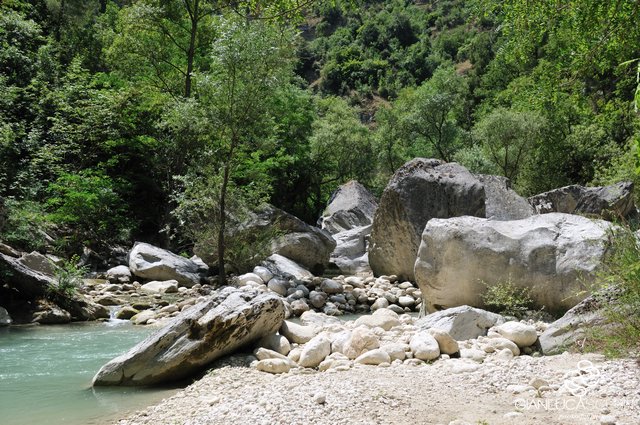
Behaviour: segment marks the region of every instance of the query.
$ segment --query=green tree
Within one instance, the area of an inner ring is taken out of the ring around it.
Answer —
[[[381,109],[377,117],[380,121],[377,139],[386,164],[385,168],[394,171],[398,163],[415,156],[434,156],[450,162],[454,155],[463,145],[466,135],[460,123],[465,109],[465,97],[468,89],[465,77],[458,75],[452,67],[440,67],[430,79],[415,89],[409,88],[402,91],[390,109]]]
[[[313,122],[311,135],[309,140],[310,152],[308,165],[313,171],[311,185],[314,209],[317,215],[322,211],[330,194],[336,186],[350,179],[357,179],[366,185],[374,170],[374,159],[370,131],[361,123],[357,113],[342,99],[335,96],[316,100],[319,117]]]
[[[531,153],[542,140],[545,127],[545,119],[535,112],[521,112],[497,107],[475,125],[474,134],[484,148],[488,157],[499,169],[501,173],[515,183],[523,166],[529,159]]]
[[[205,149],[203,156],[207,159],[204,170],[210,183],[208,187],[213,216],[208,218],[217,231],[215,251],[217,255],[220,283],[226,282],[225,257],[229,203],[234,202],[244,205],[241,200],[229,200],[229,194],[243,195],[249,192],[263,192],[262,186],[252,190],[261,176],[267,174],[261,165],[267,156],[264,152],[273,151],[273,101],[277,92],[290,84],[292,73],[292,36],[290,32],[283,32],[261,21],[249,21],[237,19],[220,19],[216,24],[220,34],[213,45],[211,56],[211,71],[198,79],[199,89],[197,99],[188,110],[196,115],[205,139]],[[183,205],[191,199],[181,197]]]

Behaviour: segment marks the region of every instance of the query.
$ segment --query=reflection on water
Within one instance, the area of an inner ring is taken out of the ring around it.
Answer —
[[[97,424],[108,423],[111,418],[118,417],[129,411],[157,402],[176,391],[168,390],[129,388],[91,388],[91,379],[100,367],[110,359],[125,352],[151,333],[153,329],[133,326],[127,323],[109,322],[111,323],[75,324],[56,326],[33,326],[0,328],[0,422],[5,425],[44,424],[50,425]]]

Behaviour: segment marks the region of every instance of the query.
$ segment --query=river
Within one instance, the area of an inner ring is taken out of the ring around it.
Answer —
[[[58,326],[16,326],[0,328],[0,423],[4,425],[57,425],[104,424],[111,423],[130,412],[155,403],[175,393],[176,389],[102,388],[91,389],[90,384],[93,376],[103,364],[112,358],[123,353],[150,334],[155,329],[122,323],[75,323]]]

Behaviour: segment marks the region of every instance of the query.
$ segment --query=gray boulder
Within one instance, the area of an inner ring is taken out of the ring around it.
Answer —
[[[461,305],[484,307],[482,296],[488,285],[510,281],[514,286],[527,289],[536,307],[552,312],[563,312],[574,306],[586,296],[586,289],[596,270],[600,266],[608,244],[608,230],[612,226],[610,222],[589,219],[574,215],[554,213],[534,216],[526,219],[510,221],[495,221],[474,217],[462,217],[447,219],[432,219],[425,227],[415,268],[415,276],[422,293],[424,307],[431,312]]]
[[[7,326],[11,324],[12,320],[8,312],[5,308],[1,307],[0,308],[0,326]]]
[[[32,322],[36,323],[45,324],[65,324],[71,322],[71,314],[67,311],[56,306],[52,306],[52,307],[36,312],[33,317]]]
[[[559,354],[566,350],[571,348],[579,341],[586,337],[586,334],[590,328],[603,325],[606,321],[601,310],[603,301],[601,297],[589,296],[578,304],[566,312],[564,316],[549,325],[547,329],[538,337],[543,354],[548,355]]]
[[[50,299],[63,309],[69,312],[72,320],[92,320],[109,317],[109,311],[105,307],[91,301],[86,297],[80,294],[69,294],[55,291],[59,283],[52,277],[30,268],[24,265],[19,259],[2,254],[0,254],[0,272],[3,272],[4,282],[17,291],[23,299],[35,299],[44,297]],[[50,289],[54,289],[53,293]]]
[[[467,215],[485,217],[485,186],[465,168],[455,163],[447,163],[434,159],[416,158],[402,166],[394,175],[385,189],[374,217],[369,249],[369,263],[375,275],[395,274],[401,279],[414,280],[414,266],[420,244],[420,237],[427,222],[433,218],[446,218]]]
[[[120,265],[115,267],[110,268],[106,273],[106,278],[113,283],[122,283],[129,282],[132,276],[129,266]]]
[[[539,214],[558,212],[570,214],[579,214],[600,217],[608,220],[625,219],[634,214],[636,210],[633,199],[633,182],[626,181],[603,187],[585,187],[577,185],[566,186],[528,198],[530,203]]]
[[[342,273],[348,274],[367,273],[371,271],[368,260],[367,246],[374,215],[378,205],[376,199],[366,188],[356,181],[351,181],[339,187],[333,194],[320,220],[322,228],[330,232],[336,242],[336,246],[330,257],[331,262],[337,266]]]
[[[331,262],[337,266],[341,273],[349,275],[353,275],[363,273],[370,273],[371,269],[369,265],[368,254],[367,249],[368,245],[368,241],[372,226],[367,225],[340,232],[332,235],[336,242],[336,247],[332,253],[330,258]]]
[[[320,221],[321,227],[333,235],[348,230],[369,225],[372,223],[374,214],[378,206],[375,198],[363,185],[353,179],[339,187],[332,195]]]
[[[266,268],[276,275],[298,279],[313,278],[313,274],[303,267],[290,259],[278,254],[273,254],[266,259],[263,263]]]
[[[136,386],[155,385],[178,380],[191,376],[207,367],[211,362],[220,357],[231,353],[277,331],[283,322],[285,313],[281,298],[274,294],[262,293],[252,289],[246,290],[227,287],[220,291],[210,298],[190,308],[178,316],[164,328],[149,337],[124,354],[115,358],[101,368],[93,379],[93,386]]]
[[[18,261],[27,267],[31,269],[49,276],[53,276],[55,273],[55,267],[50,259],[46,256],[36,251],[31,252],[23,254]]]
[[[536,212],[527,199],[521,196],[511,188],[510,180],[505,177],[500,176],[476,174],[475,177],[484,185],[486,198],[485,203],[485,208],[486,218],[499,221],[523,219],[533,215]]]
[[[198,263],[165,250],[146,243],[137,242],[129,253],[129,267],[132,273],[141,278],[152,280],[162,281],[175,280],[179,282],[180,286],[189,287],[199,283],[206,273]]]
[[[501,315],[464,305],[432,313],[420,319],[416,322],[416,326],[423,330],[438,329],[447,333],[454,339],[459,341],[476,338],[487,334],[487,330],[506,321]]]

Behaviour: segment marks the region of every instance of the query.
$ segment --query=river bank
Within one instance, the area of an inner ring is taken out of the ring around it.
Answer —
[[[600,354],[567,354],[541,357],[523,356],[507,359],[491,356],[483,364],[464,359],[446,359],[419,366],[403,364],[386,367],[357,365],[347,369],[319,372],[307,369],[293,369],[289,374],[273,375],[258,371],[248,366],[252,356],[236,356],[219,361],[206,376],[170,398],[118,421],[116,425],[182,424],[187,425],[244,424],[387,424],[394,425],[417,424],[568,424],[636,424],[640,415],[640,367],[632,360],[605,361]],[[534,379],[545,381],[549,389],[536,390]]]

